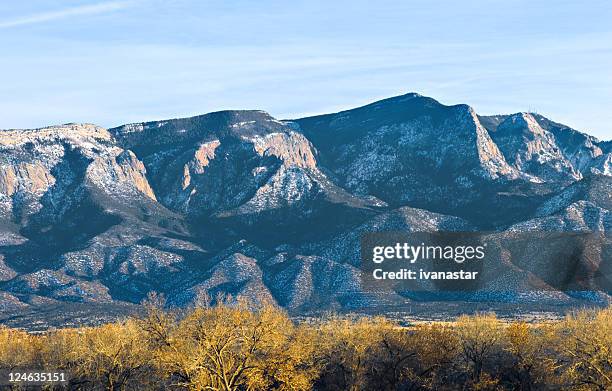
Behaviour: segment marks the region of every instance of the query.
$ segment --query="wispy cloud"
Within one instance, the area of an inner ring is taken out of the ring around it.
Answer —
[[[20,17],[10,20],[6,20],[0,21],[0,29],[4,29],[9,28],[40,23],[77,16],[90,15],[98,14],[120,10],[132,5],[133,1],[109,1],[95,4],[83,5],[35,14]]]

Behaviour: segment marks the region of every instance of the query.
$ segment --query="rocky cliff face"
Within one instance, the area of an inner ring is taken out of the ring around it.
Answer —
[[[567,126],[552,121],[538,114],[533,115],[541,127],[547,130],[553,134],[558,145],[563,153],[573,166],[576,171],[583,172],[587,171],[591,165],[592,160],[597,158],[605,153],[601,146],[605,143],[600,143],[596,138],[575,130]]]
[[[191,119],[128,125],[110,130],[121,143],[139,154],[150,172],[161,203],[189,214],[208,215],[233,209],[249,202],[264,185],[285,187],[285,194],[274,194],[287,199],[267,199],[272,203],[290,203],[301,197],[311,184],[305,175],[301,178],[290,178],[288,172],[294,169],[298,172],[317,171],[315,158],[309,142],[301,135],[292,131],[285,125],[262,112],[256,111],[214,113]],[[305,182],[299,186],[291,186],[301,179]]]
[[[611,152],[609,148],[610,142],[601,142],[593,137],[564,125],[552,121],[541,115],[533,113],[520,113],[512,115],[507,115],[480,117],[481,121],[489,131],[494,138],[501,137],[509,138],[513,132],[505,132],[506,136],[497,132],[499,126],[515,128],[514,135],[515,139],[520,134],[533,142],[545,143],[549,152],[546,156],[537,157],[542,163],[538,164],[540,170],[547,166],[552,167],[556,172],[571,170],[575,179],[582,174],[590,172],[592,167],[597,165],[600,161],[605,160],[605,155]],[[522,145],[520,142],[515,145],[515,149],[509,148],[506,153],[517,155],[517,149]],[[556,163],[557,168],[553,168]]]
[[[255,300],[271,300],[297,313],[323,309],[366,308],[381,305],[404,305],[412,299],[401,293],[383,296],[362,291],[359,282],[359,238],[362,233],[374,231],[456,231],[495,230],[502,239],[511,232],[568,231],[609,232],[612,188],[610,145],[539,115],[527,113],[482,117],[467,105],[447,106],[416,94],[407,94],[345,112],[280,122],[263,111],[224,111],[191,118],[132,124],[108,130],[88,124],[71,124],[40,129],[0,131],[0,299],[3,310],[14,310],[66,302],[137,303],[152,291],[164,292],[173,305],[201,304],[219,294],[245,295]],[[508,258],[495,270],[501,288],[506,275],[518,288],[533,284],[551,289],[551,281],[542,269],[529,267],[523,259]],[[598,259],[597,269],[606,270],[607,259]],[[563,292],[555,300],[575,300]]]
[[[145,167],[132,152],[124,150],[116,145],[109,131],[93,125],[78,125],[74,124],[34,130],[17,130],[0,132],[0,162],[2,169],[0,176],[0,199],[2,203],[2,217],[6,220],[27,225],[30,218],[36,214],[48,214],[50,218],[57,218],[61,216],[68,203],[75,201],[86,189],[99,191],[111,197],[128,199],[143,195],[155,201],[155,196],[147,180]]]
[[[569,183],[582,178],[580,171],[575,169],[557,144],[555,136],[550,132],[542,128],[533,116],[527,113],[520,113],[508,117],[497,126],[496,130],[492,133],[493,139],[500,148],[509,163],[520,172],[527,174],[532,181]],[[582,162],[581,150],[570,153],[571,159],[577,162]]]

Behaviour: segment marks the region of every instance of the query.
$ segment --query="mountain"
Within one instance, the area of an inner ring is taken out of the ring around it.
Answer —
[[[519,171],[510,166],[479,120],[473,109],[466,105],[445,106],[432,99],[415,94],[408,94],[344,112],[301,119],[292,122],[314,145],[320,154],[321,164],[329,170],[339,185],[356,194],[376,197],[395,207],[409,205],[442,213],[456,214],[466,218],[478,219],[483,222],[492,216],[478,216],[484,205],[489,205],[493,211],[498,203],[517,204],[516,209],[529,209],[521,202],[525,199],[500,192],[509,188],[517,189],[530,185],[521,176]],[[508,218],[507,214],[499,220]]]
[[[384,308],[402,308],[425,298],[400,291],[380,293],[364,290],[360,283],[359,240],[363,233],[382,231],[426,232],[447,231],[493,231],[491,238],[501,261],[488,265],[492,290],[545,288],[554,304],[578,305],[592,299],[578,299],[564,291],[564,287],[588,287],[597,293],[595,301],[608,300],[609,292],[597,272],[563,287],[542,267],[532,267],[522,252],[508,247],[507,238],[518,232],[609,232],[612,186],[610,144],[533,113],[481,117],[468,105],[446,106],[430,98],[411,93],[338,113],[281,121],[262,111],[248,110],[215,112],[196,117],[130,124],[106,130],[92,124],[69,124],[38,129],[0,130],[0,311],[31,313],[70,304],[92,310],[114,306],[122,310],[144,299],[151,290],[164,293],[171,305],[203,304],[223,294],[247,296],[256,301],[274,301],[297,315],[327,309],[380,311]],[[445,300],[507,300],[507,296],[480,293],[476,295],[446,295]],[[597,271],[609,270],[610,256],[597,260]]]
[[[252,229],[248,237],[268,242],[275,231],[283,235],[277,240],[290,240],[292,236],[314,234],[321,229],[320,220],[324,220],[330,212],[341,218],[337,226],[323,228],[335,229],[368,216],[385,203],[373,198],[364,198],[349,193],[328,179],[318,164],[315,149],[306,137],[263,111],[224,111],[186,119],[126,125],[110,130],[120,145],[135,152],[142,160],[151,178],[152,185],[161,204],[186,216],[193,225],[205,225],[216,230]],[[269,230],[262,234],[262,226],[269,226]],[[279,232],[279,223],[284,229]]]

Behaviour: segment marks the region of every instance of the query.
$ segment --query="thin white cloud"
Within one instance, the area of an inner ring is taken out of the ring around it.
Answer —
[[[115,11],[123,9],[129,6],[134,2],[131,1],[111,1],[94,4],[77,6],[54,11],[45,12],[17,18],[9,20],[0,21],[0,29],[3,29],[27,25],[42,23],[59,19],[63,19],[76,16],[91,15]]]

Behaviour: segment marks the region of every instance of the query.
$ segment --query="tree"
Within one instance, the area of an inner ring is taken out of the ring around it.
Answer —
[[[197,308],[180,321],[176,328],[170,331],[166,344],[159,346],[157,356],[160,367],[165,369],[173,384],[185,386],[195,390],[282,389],[310,389],[312,373],[310,358],[312,351],[305,343],[299,345],[295,341],[304,342],[303,330],[297,329],[287,316],[278,309],[270,305],[264,305],[254,311],[249,310],[247,303],[239,300],[236,305],[231,306],[222,301],[212,308]]]
[[[485,363],[496,361],[494,356],[500,353],[504,335],[497,319],[494,314],[481,314],[474,316],[462,316],[457,320],[456,329],[462,355],[469,367],[471,380],[474,387],[479,383],[484,380],[488,387],[493,386],[494,381],[488,377],[482,379]]]
[[[124,322],[105,325],[94,328],[87,328],[80,331],[78,342],[70,354],[71,359],[74,364],[75,375],[80,377],[82,381],[90,384],[94,388],[109,390],[142,389],[152,380],[150,376],[151,370],[150,362],[152,358],[151,349],[144,338],[141,330],[136,322],[130,320]]]
[[[508,363],[506,371],[510,380],[514,387],[527,391],[534,389],[539,389],[548,383],[552,383],[556,380],[550,374],[554,372],[555,364],[549,357],[553,355],[546,337],[550,335],[548,325],[534,326],[530,326],[523,322],[517,322],[508,326],[506,333],[507,345],[505,349],[510,353],[510,362]]]
[[[41,365],[44,357],[41,353],[43,349],[42,339],[36,336],[23,331],[8,328],[0,326],[0,368],[7,369],[19,369],[35,367]]]
[[[551,338],[555,347],[558,357],[557,361],[560,373],[565,382],[567,387],[574,387],[578,389],[612,390],[612,308],[607,308],[599,311],[584,311],[568,316],[555,327],[553,336]]]

